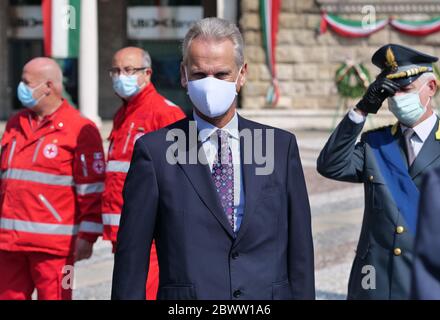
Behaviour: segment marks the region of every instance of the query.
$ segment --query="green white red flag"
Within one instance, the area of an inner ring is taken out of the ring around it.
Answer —
[[[379,20],[373,23],[366,24],[361,21],[351,20],[342,18],[336,15],[323,12],[321,17],[320,32],[321,34],[327,31],[328,27],[338,34],[345,37],[354,38],[367,37],[376,32],[382,29],[389,24],[398,32],[413,36],[421,37],[440,31],[440,17],[436,17],[426,20],[421,20],[417,21],[392,18]]]
[[[390,19],[390,25],[398,31],[405,34],[413,36],[424,36],[440,31],[440,17],[436,17],[428,20],[415,21],[411,21],[399,19]]]
[[[346,37],[355,38],[367,37],[372,34],[382,29],[389,23],[388,19],[378,20],[377,22],[373,23],[366,24],[361,21],[350,20],[341,18],[341,17],[323,12],[321,19],[320,32],[321,34],[327,31],[328,27],[329,27],[335,32],[342,36]]]
[[[43,0],[42,3],[43,23],[44,33],[44,45],[45,55],[49,57],[61,59],[70,58],[77,58],[79,53],[80,33],[80,22],[81,0]]]
[[[266,55],[266,61],[272,80],[272,82],[267,94],[266,100],[270,105],[275,107],[279,100],[279,91],[276,66],[276,55],[277,37],[279,26],[279,17],[281,4],[281,0],[260,0],[260,15],[262,30],[263,44]]]

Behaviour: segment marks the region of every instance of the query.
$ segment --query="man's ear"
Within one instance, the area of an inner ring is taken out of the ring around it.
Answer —
[[[153,73],[153,70],[150,68],[149,68],[145,70],[145,75],[144,73],[145,81],[148,85],[149,82],[151,82],[151,78]]]
[[[433,97],[436,94],[437,90],[437,80],[433,80],[435,79],[431,80],[428,84],[428,86],[432,94]]]
[[[241,88],[243,87],[246,82],[247,73],[248,71],[248,66],[246,62],[241,69],[239,77],[239,80],[237,84],[237,92],[240,92]]]
[[[49,96],[51,92],[51,90],[55,90],[55,86],[53,82],[52,81],[48,81],[47,80],[46,85],[44,88],[44,94],[47,96]]]
[[[182,87],[186,89],[188,84],[188,79],[186,78],[187,76],[185,70],[185,66],[183,62],[182,62],[180,66],[181,85]]]

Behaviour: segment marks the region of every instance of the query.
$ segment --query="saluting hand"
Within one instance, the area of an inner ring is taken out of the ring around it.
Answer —
[[[367,91],[359,102],[355,107],[365,113],[371,113],[376,114],[379,109],[386,98],[393,96],[401,88],[394,82],[386,78],[380,78],[375,81],[368,87]]]

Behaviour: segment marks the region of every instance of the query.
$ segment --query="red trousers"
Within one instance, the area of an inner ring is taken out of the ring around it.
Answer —
[[[37,289],[38,300],[72,300],[73,273],[73,257],[60,257],[44,253],[32,252],[22,252],[0,251],[0,300],[30,300],[34,289]],[[65,269],[65,266],[72,266],[71,268]]]
[[[158,261],[155,244],[153,244],[151,249],[150,256],[150,260],[148,277],[146,285],[146,289],[147,295],[146,299],[149,300],[156,300],[158,290],[159,280],[159,268]]]
[[[153,242],[151,249],[150,256],[149,271],[147,280],[146,285],[146,289],[147,295],[146,300],[156,300],[158,290],[159,282],[159,269],[158,260],[157,256],[155,243]],[[116,245],[116,243],[113,243],[113,253],[115,253]]]

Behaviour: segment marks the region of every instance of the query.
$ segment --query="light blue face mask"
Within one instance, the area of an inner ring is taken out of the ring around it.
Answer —
[[[117,77],[113,77],[113,88],[114,90],[121,98],[126,99],[131,97],[138,93],[140,91],[140,87],[138,84],[138,77],[137,75],[133,75],[129,76],[121,74]]]
[[[426,111],[426,107],[429,102],[432,97],[430,97],[425,105],[422,105],[419,94],[427,83],[425,83],[417,92],[413,92],[402,95],[395,96],[388,98],[389,109],[403,125],[411,127],[421,118]]]
[[[19,100],[23,106],[30,109],[36,106],[46,95],[43,94],[40,98],[36,99],[33,97],[33,93],[45,83],[41,83],[41,84],[34,88],[31,88],[27,86],[24,82],[20,82],[17,89],[17,96]]]

